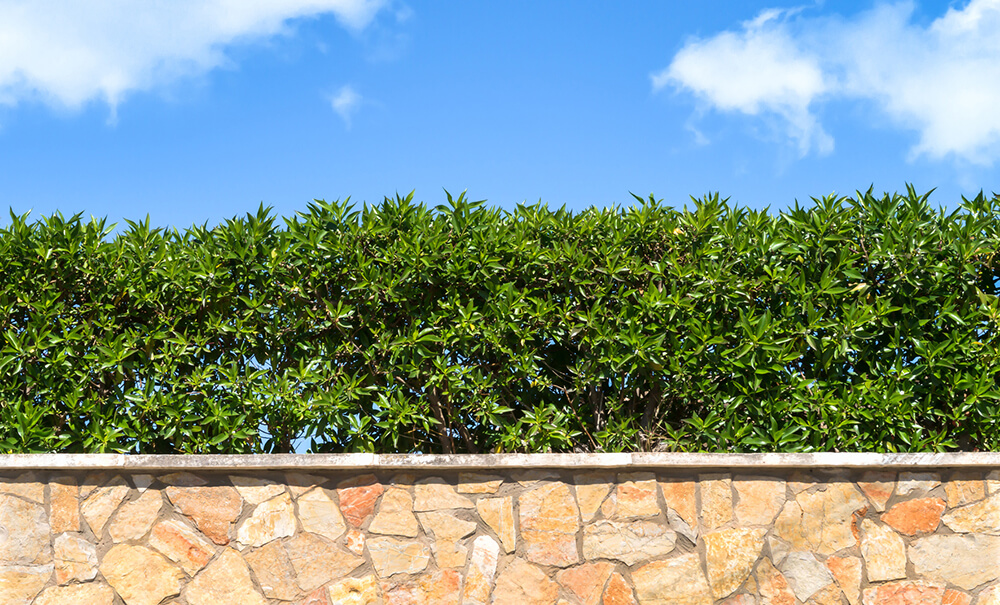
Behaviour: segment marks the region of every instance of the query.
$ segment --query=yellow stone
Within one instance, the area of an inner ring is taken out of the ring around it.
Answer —
[[[277,539],[290,536],[295,533],[297,525],[291,498],[287,492],[282,494],[255,507],[250,517],[243,521],[237,530],[236,535],[237,542],[244,545],[258,547]]]
[[[80,532],[79,496],[79,489],[75,477],[69,476],[54,478],[50,484],[50,521],[52,534],[57,534],[65,532]]]
[[[730,475],[714,475],[699,475],[699,482],[701,494],[701,518],[704,528],[709,531],[717,529],[731,521],[733,517],[733,507]]]
[[[704,538],[709,583],[715,598],[720,599],[730,595],[740,587],[749,575],[760,554],[764,544],[764,537],[767,532],[767,528],[736,528],[707,533]]]
[[[833,482],[825,485],[823,489],[813,492],[800,492],[795,500],[787,501],[774,524],[774,531],[777,536],[788,542],[794,551],[804,551],[827,555],[856,544],[852,526],[854,512],[866,508],[867,500],[852,484],[845,482]]]
[[[414,574],[424,570],[428,565],[431,555],[430,547],[415,541],[403,541],[390,538],[372,538],[367,541],[368,548],[372,563],[379,577],[386,578],[398,573]]]
[[[695,552],[646,564],[633,572],[632,577],[638,602],[644,605],[711,605],[714,601],[710,587],[703,574],[699,557]]]
[[[209,562],[215,553],[215,547],[199,533],[189,527],[177,519],[167,519],[154,526],[149,539],[149,545],[168,557],[172,561],[180,565],[187,574],[193,576]]]
[[[397,488],[389,488],[383,495],[378,511],[369,527],[369,532],[377,534],[416,537],[419,531],[417,520],[413,513],[413,500],[407,491]]]
[[[474,508],[473,502],[466,497],[458,494],[452,486],[439,477],[432,477],[415,482],[414,490],[415,498],[413,510],[418,511],[433,511],[445,509],[466,508]]]
[[[525,544],[525,556],[529,561],[540,564],[564,567],[579,562],[576,540],[576,535],[580,528],[579,511],[568,486],[562,483],[547,483],[525,492],[519,496],[520,535]]]
[[[906,578],[906,558],[905,545],[902,537],[891,529],[877,524],[868,519],[863,519],[861,526],[861,549],[867,571],[869,582],[882,581]]]
[[[280,541],[274,541],[254,550],[245,556],[245,560],[253,571],[264,594],[267,598],[289,601],[296,599],[302,591],[296,581],[296,575],[284,547]]]
[[[502,476],[473,473],[459,473],[459,479],[458,492],[463,493],[486,494],[493,494],[498,491],[503,482]]]
[[[94,579],[97,574],[98,560],[96,546],[76,534],[65,533],[57,536],[54,542],[54,565],[57,584],[63,584],[73,581],[85,582]]]
[[[160,555],[145,546],[136,546],[124,544],[116,544],[104,556],[100,566],[100,571],[108,582],[128,605],[159,605],[166,597],[179,594],[183,572]],[[189,601],[189,605],[203,605],[195,603]]]
[[[599,559],[617,559],[630,566],[643,561],[664,556],[673,550],[676,539],[675,533],[661,524],[646,520],[627,522],[602,520],[584,527],[583,546],[584,558],[588,560]]]
[[[489,601],[493,588],[500,547],[494,539],[488,536],[479,536],[474,541],[472,554],[467,572],[461,601],[463,605],[486,605]]]
[[[285,487],[270,480],[244,476],[230,475],[229,478],[234,487],[245,501],[252,505],[256,505],[271,499],[285,491]]]
[[[297,502],[299,519],[304,531],[314,533],[325,537],[331,540],[338,540],[345,532],[347,527],[339,509],[323,488],[319,487],[305,493],[299,497]]]
[[[450,512],[426,512],[418,513],[418,517],[425,532],[433,536],[435,541],[432,546],[435,560],[440,568],[464,567],[466,562],[467,548],[457,543],[459,540],[474,533],[477,527],[476,523],[460,519]]]
[[[186,586],[183,595],[188,605],[267,605],[267,601],[254,586],[248,567],[237,551],[231,548],[227,548]]]
[[[50,545],[50,529],[43,506],[8,494],[0,494],[0,548],[0,562],[7,564],[45,564],[51,562],[52,553]]]
[[[956,473],[944,485],[949,508],[953,508],[981,500],[985,497],[985,485],[981,475],[974,473]]]
[[[631,519],[657,516],[661,513],[657,499],[657,487],[655,475],[651,473],[626,473],[618,475],[618,484],[616,490],[616,500],[617,504],[616,517],[620,519]]]
[[[49,565],[25,566],[14,566],[0,567],[0,602],[4,605],[28,605],[43,588],[52,574],[53,566]]]
[[[364,559],[356,556],[342,549],[314,534],[300,533],[283,543],[295,573],[298,584],[305,592],[309,592],[332,580],[345,576],[364,563]]]
[[[583,521],[590,522],[595,516],[601,505],[614,486],[614,475],[608,473],[593,472],[573,475],[577,500]]]
[[[102,583],[89,583],[85,584],[76,584],[68,586],[55,586],[45,589],[34,602],[33,605],[112,605],[114,598],[114,593],[110,586]]]
[[[380,601],[380,595],[379,584],[374,576],[369,575],[362,578],[347,578],[331,583],[328,588],[328,597],[331,605],[374,605]]]
[[[554,582],[539,568],[519,558],[515,558],[501,573],[497,580],[493,595],[493,605],[551,605],[556,601],[558,594],[558,585]]]
[[[984,533],[995,534],[1000,533],[1000,493],[995,493],[985,500],[963,507],[955,509],[943,515],[942,522],[953,531],[960,533]]]
[[[738,498],[735,510],[736,518],[741,525],[770,525],[785,503],[786,495],[786,485],[785,481],[769,477],[742,477],[738,476],[732,481]]]
[[[100,540],[103,536],[103,530],[107,521],[131,489],[122,478],[116,476],[110,483],[93,491],[86,499],[81,506],[82,514],[96,537]]]
[[[136,500],[124,504],[109,527],[108,532],[115,543],[131,540],[141,539],[152,527],[163,504],[162,496],[158,490],[147,490]]]
[[[508,496],[501,498],[484,498],[477,500],[476,504],[478,513],[500,540],[506,553],[513,552],[516,546],[516,534],[514,525],[513,506],[512,497]]]

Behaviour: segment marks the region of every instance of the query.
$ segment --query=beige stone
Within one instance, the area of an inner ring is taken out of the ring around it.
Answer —
[[[738,522],[742,525],[770,525],[783,506],[786,498],[786,481],[770,477],[736,476],[732,483],[737,495],[737,503],[735,509],[735,514]]]
[[[241,523],[236,532],[236,541],[243,545],[258,547],[277,539],[294,535],[297,526],[292,502],[288,493],[284,493],[272,499],[257,505],[250,516]]]
[[[693,552],[668,559],[646,564],[633,572],[632,577],[638,601],[643,605],[710,605],[714,602],[711,590],[703,574],[698,555]]]
[[[988,494],[994,494],[1000,492],[1000,470],[994,470],[987,474],[986,479],[986,486]]]
[[[503,482],[502,476],[474,473],[459,473],[459,478],[458,493],[488,494],[493,494],[498,491]]]
[[[415,482],[414,490],[415,498],[413,510],[418,511],[433,511],[445,509],[474,508],[473,502],[466,497],[456,493],[455,489],[441,478],[437,477],[432,477]]]
[[[47,583],[52,573],[53,565],[16,566],[0,566],[0,602],[4,605],[28,605]]]
[[[848,600],[851,605],[859,605],[861,597],[862,565],[860,557],[847,555],[842,557],[833,556],[827,557],[826,564],[836,582]]]
[[[369,527],[369,532],[378,534],[411,537],[416,537],[419,531],[418,522],[413,513],[413,500],[407,491],[397,488],[389,488],[383,496],[378,511]]]
[[[816,592],[807,602],[807,605],[842,605],[842,593],[836,583],[830,583]]]
[[[455,570],[445,570],[425,575],[416,578],[406,577],[392,578],[381,581],[381,587],[384,605],[408,605],[412,604],[429,605],[457,605],[459,596],[461,581],[461,575]]]
[[[39,504],[44,503],[44,484],[38,480],[38,477],[35,472],[31,471],[21,474],[12,481],[4,481],[0,480],[0,493],[12,494]]]
[[[463,590],[461,601],[462,605],[486,605],[489,601],[492,592],[499,555],[500,546],[494,539],[488,536],[480,536],[475,539]]]
[[[768,535],[766,541],[767,541],[772,563],[779,565],[781,563],[791,550],[790,545],[783,540],[773,535]]]
[[[299,519],[301,523],[303,531],[314,533],[325,537],[331,540],[337,540],[343,535],[347,527],[341,514],[335,502],[331,499],[323,488],[316,488],[305,493],[298,498],[297,502]]]
[[[304,493],[324,484],[328,481],[327,477],[317,475],[298,472],[285,472],[285,483],[292,496],[297,498]]]
[[[107,521],[118,506],[127,495],[130,489],[121,477],[116,476],[113,480],[106,485],[94,490],[83,502],[81,506],[82,515],[98,540],[103,537],[103,530]]]
[[[861,551],[864,558],[868,579],[873,582],[900,579],[906,578],[906,555],[904,541],[898,534],[886,527],[874,523],[869,519],[863,519],[861,527]]]
[[[673,550],[676,540],[676,534],[659,523],[643,520],[630,522],[602,521],[584,527],[583,552],[585,560],[602,559],[617,559],[630,566],[640,562],[664,556]]]
[[[267,605],[267,601],[254,586],[248,567],[237,551],[231,548],[227,548],[185,587],[183,595],[188,605]]]
[[[252,570],[263,593],[267,598],[289,601],[294,600],[301,594],[302,590],[296,581],[296,575],[285,549],[280,541],[273,541],[243,556],[246,562]]]
[[[100,571],[108,582],[122,598],[127,605],[157,605],[167,597],[179,594],[183,572],[164,558],[147,547],[124,544],[116,544],[105,554],[100,565]]]
[[[496,582],[494,593],[493,605],[551,605],[555,602],[558,595],[558,585],[549,579],[541,569],[519,558],[515,558],[500,574]]]
[[[824,555],[828,555],[842,549],[855,545],[856,541],[852,528],[853,513],[867,506],[867,501],[861,493],[849,483],[843,482],[827,483],[824,488],[814,492],[807,491],[799,493],[796,500],[787,501],[775,523],[774,530],[777,535],[789,543],[793,550],[814,552]]]
[[[111,476],[111,473],[107,471],[98,471],[87,474],[80,483],[79,497],[83,499],[87,498],[95,489],[104,485]]]
[[[285,487],[270,480],[252,477],[235,475],[229,475],[230,481],[242,498],[249,504],[254,506],[271,499],[279,495],[285,491]]]
[[[423,512],[418,514],[419,521],[426,533],[434,537],[432,548],[435,560],[439,568],[452,568],[465,566],[467,555],[467,548],[459,544],[459,540],[474,533],[477,527],[476,523],[460,519],[450,512]]]
[[[618,476],[618,483],[616,489],[616,498],[617,504],[616,517],[620,519],[632,519],[658,516],[661,513],[657,498],[657,487],[656,478],[653,473],[623,473]]]
[[[53,479],[50,485],[50,520],[51,530],[53,534],[68,532],[80,532],[79,495],[79,489],[75,476],[64,476]]]
[[[0,564],[43,564],[51,562],[50,528],[43,506],[8,494],[0,494],[0,558]]]
[[[979,533],[1000,534],[1000,493],[995,493],[984,500],[973,504],[952,510],[942,517],[943,523],[956,533]]]
[[[916,573],[927,579],[946,581],[968,590],[1000,577],[1000,537],[974,534],[966,535],[951,534],[947,535],[936,534],[914,540],[908,547],[908,555]]]
[[[693,529],[697,531],[698,524],[696,498],[696,482],[686,480],[660,479],[659,486],[665,502],[668,509],[675,511],[686,524]]]
[[[729,475],[711,474],[713,475],[699,475],[699,482],[701,494],[701,519],[703,527],[707,532],[719,528],[731,521],[733,517],[733,508],[731,482]]]
[[[718,605],[756,605],[757,602],[753,595],[749,594],[740,594],[727,598]]]
[[[108,532],[115,543],[131,540],[140,540],[149,530],[155,521],[163,503],[160,492],[155,490],[147,490],[137,499],[123,505],[108,528]]]
[[[607,562],[599,562],[595,563],[589,563],[557,572],[556,577],[557,582],[569,593],[573,595],[582,605],[598,605],[604,592],[604,588],[614,569],[614,565]]]
[[[150,534],[149,545],[179,565],[188,575],[192,576],[205,566],[215,554],[215,547],[195,531],[180,521],[173,519],[167,519],[154,526]]]
[[[331,583],[328,588],[328,596],[330,605],[376,605],[380,600],[380,593],[378,581],[374,576],[369,575],[361,578],[345,578]]]
[[[355,527],[360,527],[369,516],[373,513],[376,502],[383,492],[383,486],[379,483],[374,475],[368,474],[343,481],[338,484],[337,491],[341,511],[347,521]]]
[[[882,521],[900,533],[912,536],[921,533],[930,533],[935,531],[940,523],[941,515],[945,508],[945,501],[939,498],[919,498],[900,502],[896,504],[880,517]]]
[[[345,576],[364,563],[364,559],[339,548],[333,544],[316,535],[307,533],[299,533],[284,543],[285,550],[295,571],[298,584],[305,592],[309,592],[334,579]]]
[[[985,589],[980,593],[976,602],[976,605],[1000,605],[1000,585],[995,585]]]
[[[602,598],[601,605],[638,605],[631,586],[627,582],[621,574],[616,572],[610,578]]]
[[[788,583],[797,599],[801,601],[807,601],[834,581],[829,569],[811,553],[793,551],[788,554],[779,566],[780,571]]]
[[[370,538],[367,543],[371,559],[379,578],[387,578],[398,573],[414,574],[424,570],[429,563],[431,552],[429,547],[416,541],[403,541],[390,538]]]
[[[786,578],[768,559],[764,558],[758,564],[756,570],[756,579],[761,600],[761,605],[796,605],[796,598]]]
[[[519,495],[519,518],[520,536],[524,544],[525,557],[530,561],[538,564],[565,567],[579,562],[576,540],[576,535],[580,528],[579,511],[568,486],[562,483],[544,483]]]
[[[233,524],[240,515],[242,508],[242,498],[234,488],[227,486],[194,486],[184,487],[170,486],[165,489],[168,498],[178,511],[192,519],[200,531],[216,544],[225,545],[229,543],[229,533]]]
[[[863,473],[861,480],[858,484],[862,492],[866,495],[876,511],[884,511],[887,503],[891,497],[895,489],[896,473],[889,471],[867,471]]]
[[[86,584],[76,584],[68,586],[55,586],[47,588],[38,596],[33,605],[113,605],[114,593],[110,586],[102,583],[88,583]]]
[[[76,534],[64,533],[56,537],[54,541],[54,553],[53,557],[56,580],[57,584],[64,584],[72,581],[85,582],[96,578],[98,561],[96,546]]]
[[[354,554],[362,557],[365,547],[365,535],[357,529],[350,529],[345,536],[345,544],[348,550]]]
[[[501,498],[480,498],[476,503],[478,514],[495,533],[503,545],[504,551],[508,553],[513,552],[516,546],[516,535],[513,511],[512,497],[508,496]]]
[[[918,472],[900,472],[898,482],[896,488],[896,493],[901,496],[906,496],[913,497],[920,496],[939,486],[941,481],[940,475],[936,473]]]
[[[981,474],[974,472],[960,472],[954,474],[944,485],[949,508],[953,508],[974,502],[982,499],[986,496],[984,480]]]
[[[614,475],[609,473],[589,472],[574,475],[575,491],[581,515],[584,522],[591,522],[607,496],[614,486]]]
[[[156,478],[150,474],[136,474],[131,476],[132,483],[140,494],[145,492]]]
[[[749,575],[760,554],[764,544],[764,537],[767,532],[766,528],[741,528],[715,531],[705,535],[704,540],[709,584],[716,599],[727,597],[738,589]]]

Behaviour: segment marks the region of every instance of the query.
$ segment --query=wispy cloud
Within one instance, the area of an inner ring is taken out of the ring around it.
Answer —
[[[330,98],[331,105],[334,110],[343,120],[347,129],[351,129],[353,115],[357,112],[360,107],[362,100],[361,95],[354,90],[351,85],[345,85],[339,89],[338,93]]]
[[[1000,67],[1000,0],[972,0],[962,8],[953,7],[928,25],[915,23],[913,2],[887,3],[850,18],[814,17],[771,10],[733,30],[704,39],[693,39],[680,50],[667,68],[651,77],[655,91],[669,86],[692,93],[700,102],[718,110],[756,116],[766,113],[778,116],[803,154],[812,151],[824,153],[832,149],[833,141],[821,128],[815,109],[827,100],[844,99],[874,104],[879,121],[918,132],[918,141],[911,150],[911,157],[924,156],[936,159],[954,157],[978,164],[992,164],[1000,155]]]
[[[113,109],[129,92],[150,89],[174,82],[177,78],[203,73],[226,63],[225,47],[235,42],[249,42],[288,32],[288,20],[332,13],[343,26],[356,31],[365,28],[384,4],[384,0],[277,0],[266,2],[239,0],[172,0],[168,2],[149,2],[145,0],[90,0],[81,3],[62,0],[0,0],[0,103],[11,105],[27,99],[38,100],[54,106],[76,108],[92,100],[106,101]]]

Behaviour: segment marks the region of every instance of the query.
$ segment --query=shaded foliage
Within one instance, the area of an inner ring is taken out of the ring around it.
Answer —
[[[139,221],[117,234],[103,221],[53,215],[34,222],[16,214],[0,233],[0,443],[2,451],[243,452],[314,451],[433,452],[679,450],[683,451],[936,450],[996,450],[1000,444],[998,373],[998,198],[976,197],[948,214],[910,188],[905,195],[827,197],[773,214],[731,206],[715,194],[679,211],[650,198],[630,207],[567,212],[530,204],[507,212],[458,196],[433,209],[402,196],[358,210],[346,202],[315,202],[304,212],[282,222],[265,209],[210,229],[161,230]]]

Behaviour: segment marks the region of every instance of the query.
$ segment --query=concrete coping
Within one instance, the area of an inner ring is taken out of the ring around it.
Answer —
[[[266,470],[369,470],[373,471],[418,470],[462,471],[470,470],[569,469],[657,469],[665,471],[691,469],[806,469],[961,468],[1000,467],[1000,452],[926,453],[774,453],[752,454],[712,453],[645,453],[550,454],[461,454],[457,455],[385,454],[270,454],[248,455],[135,455],[113,454],[18,454],[0,455],[0,470],[48,469],[53,470],[114,469],[139,472],[148,471],[199,470],[203,471]]]

